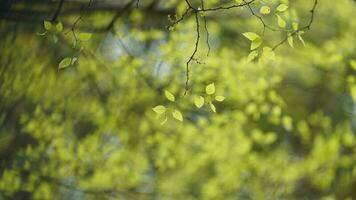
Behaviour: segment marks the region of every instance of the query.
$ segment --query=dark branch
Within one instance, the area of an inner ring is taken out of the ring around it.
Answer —
[[[61,11],[64,1],[65,0],[61,0],[59,3],[59,4],[53,16],[51,21],[54,22],[55,22],[57,18]]]
[[[194,14],[195,14],[196,28],[197,36],[196,38],[195,47],[193,52],[186,63],[186,78],[185,89],[184,96],[186,95],[189,89],[189,65],[192,60],[194,60],[194,57],[197,52],[199,44],[200,36],[200,25],[198,16],[198,12],[195,11]]]

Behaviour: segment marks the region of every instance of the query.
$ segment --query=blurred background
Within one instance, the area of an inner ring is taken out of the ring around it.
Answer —
[[[293,46],[286,41],[271,54],[260,53],[263,47],[272,47],[286,37],[286,32],[265,30],[262,46],[256,52],[259,58],[251,59],[250,42],[242,33],[253,32],[262,35],[263,26],[248,7],[198,13],[200,40],[194,60],[190,63],[189,92],[185,97],[186,63],[194,51],[197,34],[195,17],[191,12],[174,27],[167,29],[169,24],[180,18],[187,8],[186,1],[166,0],[142,0],[138,1],[112,0],[1,0],[0,7],[0,199],[64,199],[68,200],[115,199],[199,200],[212,199],[300,199],[351,200],[356,198],[356,22],[356,3],[351,0],[323,0],[318,3],[311,28],[302,35],[305,45],[295,35]],[[273,27],[279,27],[275,12],[286,22],[288,29],[294,21],[301,27],[309,22],[314,0],[260,0],[251,4],[251,9]],[[204,0],[205,8],[233,5],[240,2],[232,0]],[[151,109],[158,105],[165,105],[167,122],[161,126],[162,118]],[[200,109],[193,103],[198,96],[204,96],[205,103]],[[182,123],[170,114],[174,110],[180,110],[183,119]],[[215,84],[215,94],[206,94],[206,85]],[[165,97],[166,89],[176,97],[174,103]],[[287,10],[279,13],[276,9],[279,4],[289,5]],[[261,6],[269,6],[270,13],[260,14]],[[214,95],[225,96],[225,101],[214,100]],[[192,5],[198,7],[203,2],[191,0]],[[215,105],[216,113],[212,109],[208,101]]]

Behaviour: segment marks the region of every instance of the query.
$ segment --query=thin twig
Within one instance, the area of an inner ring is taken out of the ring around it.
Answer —
[[[199,44],[200,36],[200,25],[198,16],[198,12],[195,11],[194,13],[195,15],[196,27],[197,35],[195,45],[194,51],[193,52],[186,63],[186,80],[185,87],[184,96],[186,95],[189,89],[189,66],[190,62],[194,59],[194,57],[197,52]]]
[[[55,22],[57,19],[61,11],[64,1],[65,0],[61,0],[59,3],[59,4],[51,20],[53,22]]]
[[[204,27],[206,34],[206,42],[208,49],[207,56],[209,56],[211,48],[210,46],[209,39],[209,33],[207,25],[207,20],[205,14],[206,13],[203,13]],[[204,10],[204,0],[201,0],[202,9]]]

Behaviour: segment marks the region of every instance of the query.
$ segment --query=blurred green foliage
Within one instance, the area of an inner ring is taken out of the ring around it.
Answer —
[[[71,28],[66,25],[53,33],[42,36],[36,34],[44,31],[43,25],[39,24],[36,29],[26,24],[0,20],[0,199],[208,199],[356,199],[356,36],[356,4],[351,0],[325,1],[320,2],[312,29],[304,34],[306,47],[295,40],[293,49],[287,43],[278,48],[273,59],[269,53],[252,62],[247,59],[250,43],[241,33],[250,31],[259,32],[261,27],[256,19],[249,17],[232,17],[237,11],[225,11],[213,15],[223,18],[208,21],[212,49],[210,56],[206,57],[207,48],[203,32],[197,55],[203,64],[192,63],[190,86],[192,90],[184,98],[185,63],[193,50],[196,31],[193,17],[179,24],[171,31],[165,31],[164,26],[147,29],[147,16],[135,9],[126,20],[115,23],[116,33],[103,33],[81,36],[86,42],[80,43],[81,52],[74,51],[72,47],[73,36],[64,32]],[[283,17],[296,19],[298,13],[301,25],[307,21],[311,4],[304,1],[291,1],[289,10]],[[226,98],[223,102],[214,101],[216,114],[207,105],[197,108],[195,100],[206,93],[206,86],[212,83],[216,86],[215,94]],[[177,109],[182,113],[184,121],[180,122],[170,117],[163,126],[152,108],[162,104],[168,109]],[[82,24],[99,24],[107,18],[104,14],[85,17]],[[271,45],[283,38],[280,34],[267,31],[265,45]],[[167,100],[166,90],[176,97],[174,102]],[[57,67],[64,58],[71,58],[64,63]],[[167,0],[162,6],[171,6]],[[74,15],[69,20],[76,20]]]

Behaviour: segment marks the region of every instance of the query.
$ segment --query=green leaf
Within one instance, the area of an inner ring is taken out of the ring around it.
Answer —
[[[261,37],[257,34],[253,32],[246,32],[242,34],[244,35],[244,36],[251,41],[253,41]]]
[[[268,47],[264,47],[263,50],[263,56],[267,58],[272,59],[272,60],[275,59],[275,54],[272,48]]]
[[[49,21],[44,21],[44,26],[45,30],[50,30],[52,26],[52,23]]]
[[[175,100],[175,96],[171,93],[169,91],[165,90],[165,95],[168,100],[174,102]]]
[[[161,114],[162,114],[166,112],[166,107],[162,105],[157,105],[159,106],[154,106],[156,107],[152,108],[153,111],[160,115]]]
[[[164,125],[167,121],[168,120],[166,116],[165,119],[159,124]]]
[[[211,109],[214,113],[216,113],[216,109],[215,105],[211,102],[209,102],[209,105]]]
[[[282,12],[286,11],[288,9],[288,5],[284,4],[280,4],[277,8],[277,11]]]
[[[354,59],[350,60],[350,65],[353,70],[356,70],[356,60],[352,60]]]
[[[270,12],[270,7],[268,6],[262,6],[260,9],[260,13],[263,14],[269,14]]]
[[[212,83],[206,86],[206,93],[210,95],[215,93],[215,87],[214,83]]]
[[[92,35],[91,33],[80,33],[79,36],[78,36],[81,41],[89,41],[91,39]]]
[[[282,28],[285,28],[286,26],[286,22],[277,14],[276,13],[277,18],[278,26]]]
[[[294,31],[298,30],[299,24],[295,22],[293,22],[292,25],[293,30],[296,30]]]
[[[251,46],[250,49],[253,50],[258,48],[262,43],[262,39],[261,38],[257,38],[251,42]]]
[[[204,101],[205,101],[203,97],[201,96],[197,96],[199,97],[195,97],[194,103],[196,107],[200,108],[204,105]]]
[[[77,57],[73,57],[71,62],[72,66],[78,59]]]
[[[60,21],[58,24],[57,22],[56,29],[59,33],[60,32],[63,30],[63,25]]]
[[[62,69],[67,67],[71,65],[72,58],[68,57],[64,58],[59,64],[59,69]]]
[[[174,110],[172,114],[173,117],[177,120],[182,122],[183,121],[183,117],[180,111],[178,110]]]
[[[306,47],[305,42],[300,33],[297,34],[299,40],[300,40],[304,47],[305,45]]]
[[[225,97],[223,96],[217,96],[216,95],[215,100],[220,102],[225,100]]]
[[[250,61],[251,61],[255,59],[258,55],[258,51],[256,50],[252,51],[251,51],[248,56],[247,58],[249,62]]]
[[[293,42],[294,44],[293,39],[292,35],[289,34],[287,40],[289,45],[293,48],[294,48],[294,45]]]
[[[282,119],[282,123],[284,128],[288,131],[291,131],[293,128],[293,122],[291,117],[289,116],[284,116]]]

